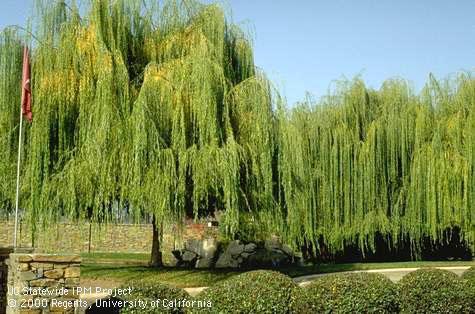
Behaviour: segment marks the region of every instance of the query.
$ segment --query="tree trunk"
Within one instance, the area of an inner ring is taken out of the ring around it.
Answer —
[[[152,222],[153,227],[153,231],[152,248],[150,266],[155,267],[161,267],[163,266],[162,255],[160,247],[160,231],[156,223],[156,220],[154,216]]]

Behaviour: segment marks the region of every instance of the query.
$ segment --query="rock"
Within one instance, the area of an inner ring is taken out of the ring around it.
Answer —
[[[34,280],[30,281],[30,286],[33,287],[51,287],[57,285],[57,281],[54,279],[36,279],[38,280]]]
[[[31,271],[25,271],[20,273],[20,280],[25,281],[29,281],[37,278],[37,275]]]
[[[281,250],[286,254],[293,257],[294,256],[294,252],[293,251],[290,247],[286,245],[282,245]]]
[[[219,257],[216,263],[216,268],[235,268],[240,267],[239,257],[244,251],[244,244],[241,244],[239,240],[235,240],[230,242],[224,251]],[[241,260],[242,262],[242,257]]]
[[[251,253],[255,251],[257,247],[258,246],[254,243],[249,243],[244,246],[244,252]]]
[[[35,269],[42,269],[46,271],[46,270],[50,270],[53,269],[53,264],[49,263],[41,263],[34,262],[30,263],[30,266]]]
[[[69,267],[64,270],[64,277],[67,278],[76,277],[80,277],[80,268],[78,267]]]
[[[200,255],[200,251],[202,246],[202,241],[201,241],[197,239],[190,239],[185,242],[185,250],[193,252],[199,255]]]
[[[199,258],[196,263],[196,268],[212,268],[214,259],[210,258]]]
[[[287,266],[292,263],[292,257],[290,257],[286,254],[280,251],[276,250],[269,250],[266,248],[258,248],[255,254],[250,255],[247,259],[244,264],[247,267],[276,267]]]
[[[54,270],[50,270],[44,271],[44,275],[46,278],[57,279],[62,278],[64,273],[65,272],[61,269],[52,269]]]
[[[32,257],[30,255],[26,255],[18,254],[17,257],[17,261],[20,262],[28,262],[32,261]],[[12,254],[15,255],[17,254]]]
[[[246,259],[255,252],[250,253],[246,252],[242,252],[240,256],[245,259]]]
[[[80,279],[78,278],[66,278],[64,284],[66,288],[76,287],[79,286],[80,282]]]
[[[239,265],[237,261],[231,255],[224,252],[224,253],[220,255],[216,263],[215,267],[218,268],[235,268],[239,267]]]
[[[176,267],[183,266],[182,255],[182,254],[181,250],[174,250],[167,254],[166,252],[163,256],[163,261],[166,266],[172,267]]]
[[[77,263],[81,262],[81,257],[78,255],[49,255],[34,254],[32,257],[33,261],[40,262],[46,262],[65,263]]]
[[[181,260],[177,258],[175,254],[166,254],[165,256],[164,254],[164,259],[163,261],[165,265],[171,267],[175,267],[179,266],[179,264]],[[181,253],[180,255],[177,256],[181,256]]]
[[[196,264],[196,268],[211,268],[216,260],[216,256],[218,249],[218,245],[216,240],[212,238],[210,239],[206,239],[202,241],[201,242],[200,250],[199,251],[199,256],[198,260]]]
[[[184,251],[184,252],[182,256],[182,260],[185,262],[189,262],[197,258],[197,254],[193,252],[189,251]]]
[[[21,271],[25,271],[29,270],[30,266],[28,263],[19,263],[17,267],[17,270]]]
[[[282,249],[281,248],[282,246],[278,238],[274,237],[272,237],[272,238],[265,241],[264,243],[264,247],[268,250]]]
[[[181,260],[182,258],[182,252],[179,250],[174,250],[173,249],[172,254],[177,260]]]
[[[244,250],[245,245],[241,244],[239,240],[234,240],[236,241],[231,241],[226,249],[226,253],[232,256],[237,256],[241,254]]]
[[[207,257],[214,256],[218,248],[218,244],[216,240],[217,239],[211,238],[210,239],[206,239],[202,241],[201,240],[201,244],[200,249],[198,254],[201,256]]]
[[[194,268],[196,264],[197,258],[198,260],[198,255],[195,253],[190,251],[184,250],[181,256],[181,260],[177,263],[177,266],[181,267]]]

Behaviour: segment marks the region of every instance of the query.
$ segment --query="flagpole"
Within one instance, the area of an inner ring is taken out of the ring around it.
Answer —
[[[20,115],[19,136],[18,150],[17,169],[16,190],[15,214],[14,238],[14,242],[13,246],[15,250],[17,247],[18,225],[19,215],[19,211],[20,177],[20,171],[21,157],[22,135],[23,114],[22,110],[22,106],[20,106]]]

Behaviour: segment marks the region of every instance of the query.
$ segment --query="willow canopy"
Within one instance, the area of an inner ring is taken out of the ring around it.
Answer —
[[[323,244],[333,252],[355,243],[363,251],[373,251],[375,233],[390,237],[392,246],[402,239],[409,239],[416,250],[422,238],[442,239],[446,228],[460,227],[464,239],[473,245],[475,236],[475,80],[469,75],[461,75],[458,79],[440,83],[432,79],[418,96],[401,80],[389,80],[378,90],[368,89],[359,79],[344,83],[332,94],[318,103],[306,101],[288,110],[263,73],[254,66],[252,43],[244,30],[233,24],[218,4],[206,5],[190,0],[139,1],[113,0],[95,0],[78,9],[75,1],[37,1],[32,24],[34,37],[16,28],[3,29],[0,38],[0,211],[10,212],[13,206],[21,74],[22,44],[29,39],[32,44],[33,123],[26,128],[22,174],[21,205],[32,228],[59,219],[90,219],[101,222],[112,221],[124,213],[138,219],[149,213],[158,223],[181,224],[185,219],[211,216],[219,212],[223,234],[228,237],[261,238],[276,235],[295,247],[309,243],[318,249]]]
[[[280,115],[280,140],[279,171],[287,212],[288,234],[289,240],[301,243],[312,243],[318,248],[322,243],[331,251],[342,251],[345,247],[356,244],[363,252],[375,249],[375,236],[379,234],[386,238],[390,247],[397,247],[399,241],[409,241],[416,256],[425,237],[434,241],[448,241],[447,232],[460,227],[462,239],[473,245],[475,238],[475,166],[474,162],[475,128],[475,81],[469,74],[462,74],[457,79],[439,83],[432,78],[419,96],[415,95],[406,82],[399,80],[387,80],[379,91],[369,90],[360,79],[340,84],[334,93],[316,105],[309,100]]]

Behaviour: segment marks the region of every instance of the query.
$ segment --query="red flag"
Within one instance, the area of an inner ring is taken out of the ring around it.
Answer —
[[[32,120],[31,101],[30,75],[30,71],[29,52],[27,47],[25,45],[24,49],[23,62],[22,85],[22,93],[21,102],[22,112],[29,122],[33,121]]]

